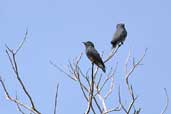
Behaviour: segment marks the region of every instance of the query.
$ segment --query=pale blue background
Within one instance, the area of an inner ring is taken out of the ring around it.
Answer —
[[[171,2],[168,0],[87,0],[83,1],[79,0],[0,0],[0,73],[3,77],[11,95],[15,96],[16,90],[21,101],[26,102],[24,99],[24,94],[21,94],[20,87],[14,77],[5,52],[5,45],[6,43],[13,48],[17,47],[17,45],[23,38],[26,28],[30,29],[29,30],[28,38],[23,48],[17,56],[18,63],[20,67],[20,72],[21,76],[33,98],[38,108],[44,114],[49,114],[53,112],[53,101],[57,82],[60,82],[60,90],[58,110],[58,114],[82,114],[87,106],[80,90],[79,86],[49,64],[49,59],[60,65],[64,65],[68,63],[68,61],[77,56],[82,52],[84,52],[84,47],[81,42],[84,41],[90,40],[94,42],[98,51],[100,52],[105,51],[106,55],[111,48],[110,41],[115,30],[115,25],[121,22],[125,23],[128,31],[128,36],[125,45],[120,48],[112,65],[116,65],[116,61],[118,61],[120,66],[116,74],[117,81],[124,79],[123,74],[123,67],[126,56],[127,57],[129,49],[131,49],[133,54],[136,58],[141,56],[146,47],[149,49],[143,63],[145,63],[134,72],[132,80],[136,93],[139,97],[137,102],[137,106],[142,107],[142,114],[159,114],[163,108],[165,101],[165,95],[163,89],[165,86],[171,99],[171,67],[171,51],[170,53],[171,31],[170,27],[171,25]],[[4,99],[4,92],[0,86],[0,114],[19,114],[16,110],[16,105]],[[86,69],[89,67],[90,63],[84,53],[82,64]],[[166,113],[167,114],[171,113],[170,105]],[[117,97],[112,101],[117,105]],[[118,86],[118,82],[116,82],[116,89]],[[122,96],[127,96],[126,92]],[[125,98],[124,102],[128,102]]]

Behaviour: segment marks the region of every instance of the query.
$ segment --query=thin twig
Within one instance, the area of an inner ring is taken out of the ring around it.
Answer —
[[[113,90],[114,86],[114,76],[117,69],[118,63],[117,63],[115,68],[112,74],[111,75],[111,85],[108,92],[106,94],[104,98],[107,99],[111,94]]]
[[[96,105],[97,105],[98,108],[100,112],[100,114],[102,114],[103,111],[102,110],[95,97],[93,97],[94,100]]]
[[[104,61],[104,63],[105,63],[111,59],[116,53],[119,48],[119,47],[112,49],[111,52]]]
[[[87,101],[88,101],[88,96],[87,98],[86,94],[84,90],[86,90],[87,90],[87,92],[89,92],[89,89],[88,91],[87,89],[83,84],[82,83],[80,79],[80,76],[78,76],[78,81],[80,85],[80,87],[84,96]],[[85,87],[86,89],[84,89]]]
[[[166,111],[168,107],[169,101],[169,97],[167,91],[167,89],[165,87],[164,89],[166,97],[166,103],[164,108],[162,112],[160,113],[163,114],[166,112]]]
[[[83,84],[80,79],[80,75],[78,75],[78,81],[80,85],[81,90],[87,102],[89,102],[89,100],[86,94],[87,91],[89,93],[90,92]],[[92,109],[92,110],[94,114],[95,114],[95,111],[92,105],[91,106],[90,108]],[[86,89],[86,93],[85,91]],[[94,97],[93,96],[93,98],[94,98]]]
[[[146,54],[147,50],[147,48],[146,48],[144,53],[142,57],[138,60],[138,62],[133,64],[133,68],[128,72],[127,71],[125,78],[126,76],[126,80],[127,82],[129,77],[137,66],[140,65],[140,64],[144,58]]]
[[[18,111],[22,114],[26,114],[24,112],[18,104],[16,104],[17,106]],[[17,93],[16,94],[16,100],[18,100]]]
[[[109,111],[108,110],[107,106],[106,105],[105,100],[101,94],[100,93],[99,91],[97,95],[102,104],[104,111],[105,112]]]
[[[91,81],[90,93],[89,94],[88,106],[87,110],[85,114],[89,114],[90,110],[90,109],[92,106],[92,102],[94,91],[94,74],[93,76],[94,70],[93,72],[94,67],[94,63],[92,63],[92,68]]]
[[[109,90],[106,94],[104,98],[105,99],[107,99],[111,94],[113,90],[114,86],[114,76],[112,76],[112,78],[110,79],[112,79]]]
[[[119,97],[119,102],[121,106],[121,107],[124,111],[126,114],[127,114],[127,110],[126,109],[122,103],[120,92],[120,85],[119,87],[118,95]]]
[[[58,101],[58,96],[59,84],[57,84],[55,97],[55,101],[54,110],[54,114],[56,114],[57,105]]]
[[[26,29],[25,35],[23,40],[19,45],[15,52],[13,53],[16,55],[22,47],[25,42],[27,38],[28,33],[28,29]]]
[[[50,60],[50,64],[56,68],[61,72],[65,74],[67,76],[73,80],[76,81],[76,79],[71,76],[71,75],[67,73],[61,68],[55,64],[51,61]]]
[[[107,63],[116,53],[119,48],[119,47],[112,49],[108,56],[107,57],[104,61],[104,63]],[[95,67],[97,68],[94,70],[94,77],[96,77],[99,67]]]
[[[106,78],[103,83],[101,87],[99,88],[96,84],[96,86],[97,90],[96,88],[97,92],[96,91],[95,96],[102,91],[102,90],[106,84],[112,77],[113,76],[110,76],[106,77]]]
[[[103,113],[103,114],[107,114],[115,111],[121,111],[121,106],[111,109],[107,110],[109,111]]]
[[[127,114],[129,114],[137,98],[137,97],[133,99],[132,100],[132,101],[129,106],[127,112]]]
[[[128,57],[126,58],[125,65],[125,73],[126,75],[128,71],[128,67],[127,69],[128,66],[128,63],[130,59],[131,55],[131,51],[129,49]]]

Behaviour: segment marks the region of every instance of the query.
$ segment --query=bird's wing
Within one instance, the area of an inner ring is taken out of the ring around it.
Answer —
[[[100,55],[95,48],[93,48],[89,49],[89,51],[87,53],[89,59],[93,62],[99,66],[101,63],[104,68],[104,64],[101,57],[100,56]]]

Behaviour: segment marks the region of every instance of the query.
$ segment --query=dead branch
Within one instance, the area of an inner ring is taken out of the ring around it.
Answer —
[[[111,112],[106,108],[103,108],[107,106],[106,105],[105,101],[110,94],[111,96],[111,94],[113,90],[114,84],[114,80],[113,75],[114,77],[114,72],[112,73],[111,71],[103,83],[101,87],[100,88],[100,84],[102,76],[101,74],[100,77],[97,83],[99,84],[96,84],[96,76],[98,69],[98,67],[95,67],[95,70],[92,69],[93,73],[92,71],[91,80],[89,78],[88,74],[89,70],[87,70],[86,74],[83,73],[79,66],[79,63],[83,54],[82,52],[80,55],[80,56],[75,59],[73,59],[73,62],[70,62],[69,60],[68,70],[69,68],[68,72],[59,67],[51,61],[50,62],[51,66],[52,65],[71,79],[79,82],[79,85],[83,94],[83,95],[88,103],[88,106],[86,111],[85,114],[88,114],[90,112],[90,108],[91,108],[94,114],[95,114],[94,107],[92,104],[94,100],[95,104],[99,110],[101,114],[104,112],[105,112],[107,113],[108,111]],[[111,80],[111,85],[108,92],[107,92],[105,97],[103,97],[100,93],[100,92],[109,80]],[[115,54],[117,51],[119,47],[116,48],[112,50],[111,51],[109,55],[104,62],[106,62],[110,60]],[[102,103],[102,104],[103,109],[102,109],[97,100],[96,101],[96,96],[97,94],[99,99]],[[94,85],[99,89],[96,89],[96,93],[94,95]],[[86,80],[87,84],[84,84],[82,81],[82,78]],[[82,77],[83,78],[79,77],[82,76]],[[112,69],[111,70],[112,72]]]
[[[102,104],[103,110],[103,112],[107,112],[108,110],[107,106],[106,105],[105,100],[101,94],[100,93],[96,94],[98,95],[98,97]]]
[[[20,50],[25,42],[27,38],[28,33],[28,29],[26,29],[25,35],[23,40],[19,45],[15,52],[14,51],[15,56]]]
[[[0,78],[0,82],[2,86],[6,96],[6,99],[9,100],[17,105],[18,105],[30,111],[35,114],[41,114],[36,111],[31,107],[27,106],[27,105],[22,103],[18,100],[14,98],[12,98],[9,94],[7,89],[1,77]]]
[[[102,75],[101,73],[99,77],[98,80],[96,76],[98,72],[99,67],[98,69],[97,65],[94,70],[92,69],[93,72],[91,74],[91,81],[88,74],[89,72],[89,70],[85,73],[84,74],[79,66],[79,63],[81,59],[82,55],[82,52],[81,54],[78,58],[73,60],[73,62],[71,62],[69,61],[68,69],[69,67],[69,73],[64,70],[51,62],[51,64],[57,68],[58,70],[62,72],[70,78],[75,81],[78,81],[82,92],[88,104],[85,114],[89,114],[91,109],[92,109],[93,113],[95,114],[93,102],[94,100],[95,104],[99,110],[100,114],[107,114],[114,111],[120,111],[121,109],[127,114],[129,114],[131,110],[134,106],[134,104],[137,98],[134,94],[132,85],[129,84],[129,80],[130,76],[134,71],[137,66],[140,65],[141,62],[144,58],[147,50],[146,48],[145,52],[141,58],[135,63],[134,57],[133,60],[133,66],[128,72],[128,62],[130,59],[130,51],[126,60],[125,67],[125,76],[126,84],[128,88],[129,93],[131,96],[132,100],[127,108],[123,105],[121,100],[120,89],[119,92],[119,98],[120,108],[114,108],[108,109],[106,103],[107,98],[110,96],[113,91],[114,85],[114,75],[116,70],[116,66],[114,72],[111,71],[113,70],[111,67],[111,70],[108,75],[107,75],[103,81],[103,83],[101,83],[102,81]],[[109,61],[116,53],[119,47],[116,48],[111,50],[110,54],[107,57],[104,61],[105,63]],[[111,81],[110,86],[108,91],[107,91],[105,96],[102,95],[102,91],[104,87],[110,81]],[[96,100],[96,97],[98,97],[99,101]],[[94,86],[96,91],[94,94]],[[141,111],[136,111],[136,113],[139,113]],[[101,105],[99,105],[99,102],[101,102]],[[82,83],[85,81],[86,81],[86,83]]]
[[[111,81],[112,79],[109,89],[104,98],[106,100],[111,94],[113,90],[114,86],[114,76],[112,76]]]
[[[54,110],[54,114],[56,114],[57,105],[58,101],[58,96],[59,84],[57,84],[55,97],[55,101]]]
[[[76,81],[76,79],[66,72],[54,63],[51,61],[50,60],[50,64],[56,68],[61,72],[63,73],[70,78],[75,81]]]
[[[17,106],[18,111],[22,114],[25,114],[23,110],[21,109],[20,105],[16,104]],[[18,100],[17,93],[16,94],[16,100]]]
[[[134,94],[132,90],[132,87],[129,83],[129,79],[131,75],[135,69],[135,67],[136,69],[138,65],[139,66],[144,58],[146,54],[147,50],[147,48],[146,48],[144,53],[141,58],[136,62],[138,63],[135,63],[134,57],[133,60],[132,68],[128,71],[127,72],[128,67],[127,69],[128,65],[127,67],[130,57],[130,53],[129,51],[128,58],[127,58],[125,63],[125,67],[126,71],[125,69],[126,72],[125,77],[126,83],[129,93],[133,99],[135,98]]]
[[[108,62],[116,53],[118,51],[119,47],[112,49],[110,53],[104,61],[104,63]]]
[[[24,92],[28,98],[32,106],[33,110],[34,110],[39,114],[41,113],[36,109],[33,101],[32,98],[26,88],[19,75],[18,66],[16,60],[16,53],[12,51],[14,50],[10,49],[7,45],[7,49],[6,52],[8,56],[10,62],[13,70],[19,83],[21,86]],[[11,53],[11,57],[9,53],[9,51]],[[19,51],[18,49],[17,53]]]
[[[146,54],[147,50],[147,48],[146,48],[144,53],[142,57],[139,59],[137,63],[135,63],[134,57],[133,60],[133,68],[128,71],[130,72],[126,72],[126,77],[125,75],[127,85],[129,83],[128,80],[130,76],[138,65],[140,65],[140,64],[144,58]],[[126,68],[127,70],[127,65],[130,57],[130,52],[127,60],[126,63]]]
[[[166,112],[166,111],[168,107],[169,101],[169,97],[167,91],[167,89],[165,87],[164,89],[166,97],[166,103],[164,108],[162,112],[160,113],[163,114]]]
[[[91,80],[91,85],[89,94],[88,105],[87,112],[86,110],[85,114],[89,114],[90,110],[90,107],[94,107],[92,106],[92,102],[94,95],[93,97],[94,93],[94,75],[93,77],[94,70],[93,72],[94,67],[94,63],[92,63],[92,67]]]
[[[22,112],[20,106],[21,106],[27,109],[36,114],[40,114],[40,113],[35,107],[34,103],[30,94],[26,88],[23,82],[20,77],[19,73],[18,64],[17,66],[16,56],[17,54],[21,49],[25,42],[27,38],[28,30],[26,30],[25,35],[23,41],[18,45],[18,49],[17,47],[15,52],[13,49],[12,49],[7,46],[9,45],[5,45],[6,47],[6,53],[10,62],[12,69],[15,75],[17,80],[21,86],[22,88],[22,89],[29,100],[31,104],[31,107],[29,107],[26,105],[22,103],[16,98],[16,99],[9,96],[11,95],[9,95],[7,90],[5,86],[5,85],[1,79],[1,85],[2,85],[4,90],[6,94],[8,99],[13,102],[16,103],[17,106],[19,111]]]
[[[115,57],[114,56],[119,48],[120,47],[117,47],[111,50],[111,51],[104,61],[104,63],[108,62],[108,61],[113,58],[111,57]],[[94,70],[94,77],[96,77],[99,67],[95,67],[97,68]]]
[[[131,95],[132,101],[130,103],[129,107],[126,109],[124,105],[122,104],[121,99],[120,92],[120,88],[119,91],[119,101],[121,105],[122,108],[126,114],[129,114],[131,110],[134,105],[135,102],[137,98],[134,93],[132,85],[130,85],[129,80],[130,77],[133,72],[134,72],[135,68],[137,68],[137,66],[139,66],[144,58],[146,54],[147,50],[146,48],[145,51],[141,58],[136,62],[135,61],[134,57],[133,60],[132,67],[128,72],[128,63],[130,59],[131,55],[131,54],[130,50],[129,53],[125,63],[125,77],[126,83],[129,93],[130,97]],[[137,113],[141,112],[139,110],[139,112],[135,111]]]
[[[123,104],[122,105],[122,101],[120,91],[120,85],[118,91],[119,102],[121,107],[126,114],[127,114],[127,110]]]
[[[109,111],[103,113],[103,114],[107,114],[115,111],[121,111],[121,106],[111,109],[107,110]]]

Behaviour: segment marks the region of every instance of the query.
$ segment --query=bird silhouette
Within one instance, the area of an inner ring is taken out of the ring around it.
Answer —
[[[99,54],[95,48],[94,44],[90,41],[86,41],[88,42],[83,42],[85,46],[86,50],[86,54],[89,59],[92,63],[94,63],[104,71],[102,72],[106,72],[104,62],[103,63],[102,59]]]
[[[117,24],[116,27],[116,32],[115,32],[111,42],[113,48],[115,48],[118,44],[119,48],[123,43],[125,40],[127,36],[127,32],[125,26],[125,24],[121,23],[119,24]]]

